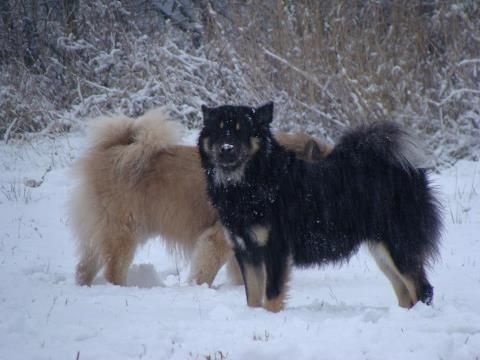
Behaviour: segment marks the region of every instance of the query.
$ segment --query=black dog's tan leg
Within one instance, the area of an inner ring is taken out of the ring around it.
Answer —
[[[390,253],[383,243],[369,243],[369,249],[379,267],[390,281],[395,291],[398,301],[399,306],[406,308],[410,308],[418,301],[416,285],[412,278],[406,274],[402,274],[398,269]]]
[[[264,308],[269,311],[272,312],[278,312],[284,309],[288,290],[288,282],[286,281],[281,287],[280,292],[275,296],[271,298],[266,297],[268,298],[267,299],[264,304]]]
[[[266,275],[265,266],[263,262],[256,264],[251,263],[247,261],[243,258],[237,254],[236,257],[241,269],[245,285],[245,288],[248,306],[253,307],[261,307],[262,305],[265,292],[266,282]]]
[[[282,259],[275,259],[273,263],[267,263],[267,278],[266,299],[264,305],[265,309],[271,312],[278,312],[284,309],[288,288],[288,283],[291,271],[291,261],[288,259],[280,260]]]
[[[262,306],[263,299],[265,292],[265,285],[266,277],[265,268],[264,264],[255,265],[249,264],[245,264],[244,269],[244,280],[246,288],[247,302],[248,306],[253,307],[258,307]]]
[[[205,283],[211,286],[218,271],[224,265],[228,258],[233,257],[233,252],[227,242],[225,241],[223,227],[218,223],[203,232],[198,240],[193,255],[189,279],[199,285]]]

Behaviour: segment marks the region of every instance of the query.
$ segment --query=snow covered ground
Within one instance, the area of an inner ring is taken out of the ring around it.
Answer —
[[[151,240],[137,255],[129,274],[127,287],[112,286],[99,277],[93,287],[77,287],[74,281],[75,251],[65,211],[65,201],[73,185],[67,168],[85,144],[81,134],[62,138],[36,140],[26,145],[0,145],[0,359],[312,359],[480,359],[480,163],[463,162],[434,176],[445,205],[447,226],[441,249],[441,259],[429,273],[435,289],[434,307],[418,304],[411,310],[399,309],[391,286],[364,249],[345,266],[295,271],[291,282],[290,297],[285,311],[277,314],[247,307],[243,287],[229,285],[223,269],[212,287],[187,285],[188,264],[166,253],[159,239]]]

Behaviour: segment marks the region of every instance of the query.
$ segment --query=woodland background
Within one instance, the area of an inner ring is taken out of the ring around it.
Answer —
[[[271,99],[276,103],[276,127],[288,130],[301,130],[333,140],[347,127],[369,121],[390,119],[404,124],[415,132],[425,143],[433,165],[443,167],[461,159],[478,160],[480,152],[480,2],[476,0],[447,1],[435,0],[355,0],[290,1],[154,0],[1,0],[0,5],[0,136],[5,142],[22,141],[41,135],[52,136],[82,128],[85,119],[109,112],[121,112],[134,117],[155,106],[168,106],[175,117],[191,128],[201,125],[200,104],[241,103],[255,105]]]

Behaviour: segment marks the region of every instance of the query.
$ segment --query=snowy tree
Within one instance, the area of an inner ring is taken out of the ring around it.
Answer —
[[[257,104],[271,99],[277,103],[276,126],[284,129],[305,131],[334,139],[345,127],[368,121],[392,119],[410,127],[424,139],[437,164],[448,164],[460,158],[476,158],[480,148],[479,120],[480,6],[474,1],[447,2],[431,0],[401,1],[273,1],[225,2],[217,0],[99,0],[91,1],[69,0],[7,0],[0,3],[0,134],[4,139],[40,131],[63,131],[82,123],[82,119],[110,111],[121,111],[135,116],[156,105],[169,105],[180,120],[191,126],[199,125],[199,105],[203,103],[241,102]]]

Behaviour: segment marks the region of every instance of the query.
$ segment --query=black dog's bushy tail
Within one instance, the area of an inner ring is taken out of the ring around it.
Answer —
[[[394,123],[385,121],[362,126],[350,131],[343,136],[334,148],[334,152],[336,156],[345,157],[353,157],[360,161],[365,160],[374,161],[372,160],[386,161],[392,165],[400,167],[407,171],[423,167],[425,161],[425,157],[423,153],[419,148],[413,136],[406,130]]]
[[[436,192],[429,179],[427,171],[424,167],[425,159],[414,138],[407,130],[392,122],[379,122],[357,128],[343,135],[329,156],[333,163],[340,167],[338,174],[343,174],[345,183],[356,182],[354,189],[362,193],[362,200],[370,203],[363,206],[376,214],[373,219],[377,220],[377,216],[387,216],[389,223],[381,224],[380,229],[389,228],[388,232],[382,235],[389,244],[392,252],[399,251],[398,257],[419,257],[424,265],[437,257],[440,237],[443,228],[442,221],[442,207],[437,197]],[[364,214],[355,214],[361,219]],[[353,189],[351,185],[345,188]]]

